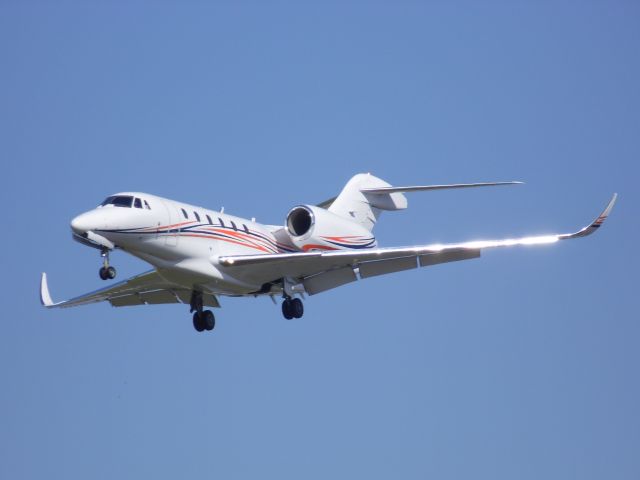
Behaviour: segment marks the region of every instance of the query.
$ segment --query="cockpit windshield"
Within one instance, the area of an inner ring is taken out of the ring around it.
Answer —
[[[116,207],[124,207],[131,208],[134,196],[110,196],[103,202],[99,205],[103,207],[108,205],[112,205]]]

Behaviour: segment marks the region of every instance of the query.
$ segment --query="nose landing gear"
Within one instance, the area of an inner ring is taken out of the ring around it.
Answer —
[[[99,275],[102,280],[113,279],[115,278],[117,273],[116,272],[115,268],[111,266],[107,267],[101,267],[99,271]]]
[[[102,280],[113,279],[115,278],[117,273],[115,268],[109,265],[109,250],[105,248],[101,250],[101,255],[103,258],[103,266],[99,270],[99,275]]]

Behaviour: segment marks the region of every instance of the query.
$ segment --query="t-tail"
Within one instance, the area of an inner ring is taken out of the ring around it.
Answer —
[[[404,193],[408,192],[492,186],[522,184],[523,182],[516,181],[437,185],[407,186],[393,186],[381,179],[370,174],[357,174],[349,180],[339,195],[318,205],[341,217],[347,218],[372,231],[382,211],[388,211],[401,210],[407,208],[408,203]]]

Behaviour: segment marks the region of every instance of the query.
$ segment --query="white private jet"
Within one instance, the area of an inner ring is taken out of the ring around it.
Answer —
[[[372,231],[382,211],[400,210],[407,208],[406,192],[516,184],[523,182],[507,182],[395,187],[370,174],[357,174],[349,181],[338,196],[317,205],[299,205],[290,210],[283,226],[262,225],[254,221],[144,193],[124,192],[110,196],[96,208],[71,220],[73,239],[100,250],[104,261],[99,273],[103,280],[116,278],[116,271],[109,263],[109,252],[119,248],[151,264],[154,269],[105,288],[68,300],[55,303],[50,296],[46,274],[42,273],[40,291],[42,305],[48,308],[75,306],[104,301],[116,307],[148,304],[181,303],[189,305],[195,329],[199,332],[215,328],[215,316],[203,306],[220,307],[218,296],[250,296],[269,295],[276,304],[275,296],[283,296],[282,312],[286,320],[303,316],[303,294],[314,295],[359,279],[448,262],[477,258],[484,248],[546,244],[589,235],[598,229],[610,213],[616,200],[615,193],[603,212],[588,226],[574,233],[496,240],[403,247],[379,248]]]

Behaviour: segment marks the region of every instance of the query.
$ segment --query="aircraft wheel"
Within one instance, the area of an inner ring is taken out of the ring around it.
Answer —
[[[107,270],[105,267],[101,267],[99,270],[99,275],[102,280],[106,280],[109,278],[108,275]]]
[[[285,319],[289,320],[293,318],[294,318],[292,308],[292,301],[288,298],[283,301],[282,306],[282,312]]]
[[[215,317],[212,311],[210,310],[206,310],[202,312],[202,318],[201,316],[203,327],[208,331],[212,331],[215,327]]]
[[[117,273],[115,268],[111,266],[110,266],[106,268],[106,275],[108,279],[113,279],[116,277],[116,273]]]
[[[296,298],[291,300],[291,305],[290,309],[291,313],[294,318],[301,318],[303,315],[304,311],[304,307],[302,301],[298,298]]]
[[[193,315],[193,325],[196,330],[196,331],[200,332],[204,331],[205,327],[204,323],[201,316],[197,311]]]
[[[104,266],[99,269],[99,275],[102,280],[113,279],[116,277],[116,270],[113,266],[105,267]]]

